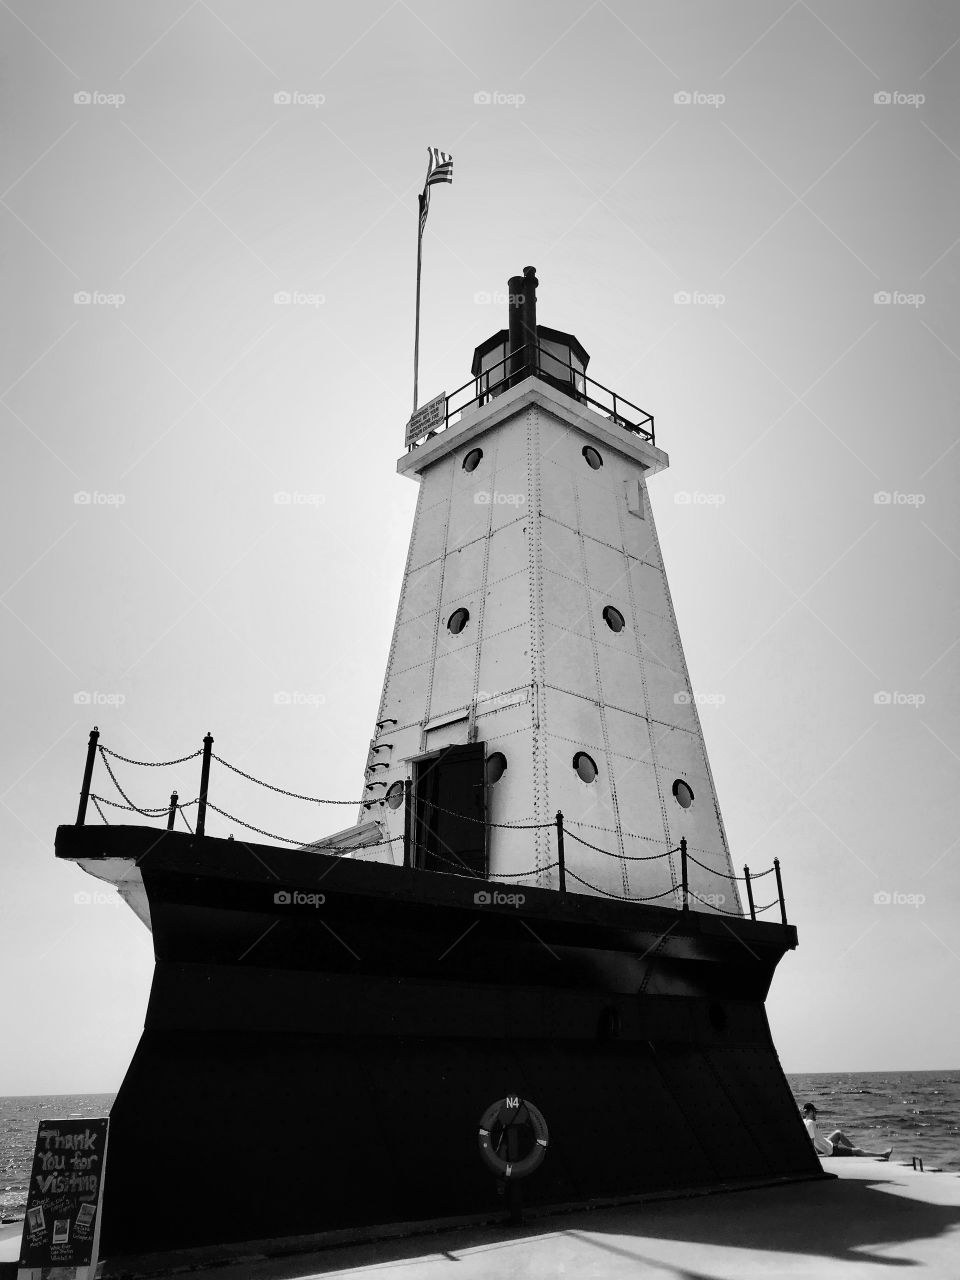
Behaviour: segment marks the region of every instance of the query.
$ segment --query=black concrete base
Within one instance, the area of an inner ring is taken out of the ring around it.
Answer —
[[[60,829],[57,854],[81,860],[140,855],[158,960],[143,1036],[112,1110],[101,1243],[103,1258],[286,1237],[364,1238],[385,1225],[496,1217],[505,1204],[477,1149],[480,1117],[498,1099],[518,1095],[537,1105],[551,1136],[544,1163],[519,1186],[530,1209],[571,1206],[742,1183],[823,1176],[771,1043],[763,1002],[776,962],[797,940],[792,928],[703,915],[527,889],[522,907],[474,902],[475,882],[374,864],[342,863],[317,854],[249,846],[129,829]],[[325,897],[321,906],[279,898],[288,886]]]

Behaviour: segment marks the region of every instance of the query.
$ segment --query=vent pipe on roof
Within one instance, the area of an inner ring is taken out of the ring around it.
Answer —
[[[528,266],[523,269],[523,275],[509,278],[508,285],[509,365],[512,383],[534,374],[537,367],[537,345],[536,290],[538,283],[534,266]]]

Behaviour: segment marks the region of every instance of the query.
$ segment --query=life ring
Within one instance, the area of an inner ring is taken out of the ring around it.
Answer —
[[[492,1104],[481,1117],[478,1135],[480,1154],[488,1168],[499,1177],[514,1179],[526,1177],[537,1169],[544,1159],[549,1140],[548,1128],[542,1113],[529,1101],[519,1097],[508,1097]],[[520,1160],[509,1161],[498,1153],[505,1131],[518,1124],[530,1125],[534,1133],[535,1140],[530,1152]],[[495,1145],[493,1135],[494,1128],[499,1125],[500,1132]]]

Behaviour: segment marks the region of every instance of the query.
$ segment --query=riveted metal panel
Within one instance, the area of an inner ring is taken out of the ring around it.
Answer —
[[[406,575],[400,601],[397,623],[421,616],[436,607],[441,574],[441,567],[438,559],[429,564]]]
[[[487,578],[488,585],[515,574],[521,570],[528,571],[529,531],[525,523],[514,522],[509,525],[492,533],[489,539]]]
[[[640,669],[635,654],[626,644],[628,637],[621,631],[624,642],[622,647],[605,644],[597,644],[597,657],[603,702],[630,711],[644,712],[644,701]]]
[[[644,666],[648,712],[651,719],[661,724],[679,727],[693,732],[697,732],[697,724],[685,676],[679,670],[671,670],[657,662],[648,659],[646,654]]]
[[[431,612],[402,623],[396,628],[391,673],[396,674],[409,668],[420,665],[429,659],[432,650],[435,614]]]
[[[661,812],[656,771],[651,764],[638,762],[619,755],[611,755],[609,767],[614,771],[622,829],[625,833],[662,842],[666,839]],[[659,851],[651,848],[651,854]]]
[[[384,699],[384,714],[394,716],[400,723],[418,721],[422,717],[431,675],[431,665],[429,661],[421,665],[399,672],[391,673]]]
[[[546,683],[554,688],[566,690],[595,701],[599,700],[593,657],[593,647],[588,637],[547,624],[544,629],[544,667]]]
[[[584,582],[545,569],[542,577],[542,590],[544,622],[590,637],[588,612],[592,600]]]
[[[465,598],[479,599],[478,587],[482,580],[486,541],[480,540],[448,553],[444,558],[443,569],[443,583],[441,599],[441,621],[445,623],[450,611]],[[476,613],[475,608],[470,609],[472,622]]]
[[[526,407],[508,419],[496,429],[496,454],[494,462],[494,473],[499,484],[500,472],[520,466],[525,469],[528,450],[528,433],[531,417],[537,413],[536,409]]]
[[[435,663],[430,711],[432,717],[466,706],[472,701],[474,685],[474,674],[476,654],[476,642],[463,644],[444,652],[438,652]]]
[[[525,571],[521,571],[510,577],[501,579],[487,589],[484,618],[484,639],[503,631],[520,626],[529,627],[530,601],[529,579]]]
[[[622,552],[595,540],[593,537],[587,536],[584,529],[584,551],[586,562],[588,580],[592,589],[605,597],[604,603],[614,603],[625,615],[629,589],[628,580],[629,562]]]
[[[412,538],[409,569],[414,569],[438,558],[443,554],[449,505],[445,500],[434,504],[418,514],[416,518]]]
[[[597,760],[596,751],[603,751],[604,741],[599,707],[596,703],[549,686],[543,690],[550,736],[561,738],[587,751]]]
[[[527,624],[485,638],[480,651],[478,687],[491,691],[513,688],[529,680],[529,668],[530,628]]]
[[[581,580],[582,576],[579,565],[581,557],[579,535],[574,531],[544,517],[540,523],[541,552],[543,569]]]
[[[674,671],[678,676],[682,675],[683,669],[681,665],[677,633],[671,618],[636,608],[630,623],[638,641],[644,661],[654,661]]]
[[[651,754],[648,723],[642,709],[635,712],[611,707],[607,707],[606,714],[608,738],[611,750],[632,760],[645,763],[650,766],[653,762]]]
[[[624,523],[624,548],[629,556],[648,563],[657,568],[662,568],[662,561],[655,530],[650,520],[651,511],[649,497],[644,486],[642,500],[645,518],[641,519],[634,517]]]
[[[680,775],[685,771],[701,774],[705,771],[705,759],[702,741],[697,733],[672,727],[665,726],[658,733],[657,755],[658,761],[666,771],[673,770],[675,774]]]
[[[458,501],[451,505],[449,528],[446,541],[446,550],[450,551],[487,536],[490,524],[490,507],[488,503],[474,501],[473,497],[461,493]],[[477,492],[485,492],[479,486]]]
[[[575,508],[575,483],[573,475],[567,466],[560,466],[556,460],[544,460],[541,469],[541,492],[540,509],[542,514],[561,523],[569,525],[573,523]]]
[[[663,575],[661,571],[643,561],[631,561],[629,567],[637,609],[654,613],[672,619],[673,612],[668,599]]]
[[[622,487],[611,488],[606,484],[597,480],[594,473],[584,464],[585,475],[578,476],[577,485],[580,508],[580,527],[583,533],[616,549],[622,548],[622,538],[620,528],[620,508],[626,507]]]

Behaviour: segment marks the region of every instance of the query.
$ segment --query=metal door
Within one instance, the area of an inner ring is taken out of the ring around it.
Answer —
[[[482,743],[446,747],[435,754],[415,762],[413,783],[414,819],[413,827],[415,846],[412,864],[423,869],[486,878],[485,777],[485,748]]]

